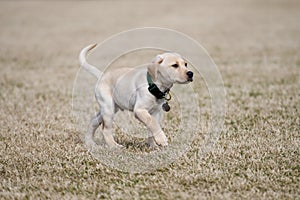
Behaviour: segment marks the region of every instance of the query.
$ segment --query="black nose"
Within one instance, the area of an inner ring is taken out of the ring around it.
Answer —
[[[188,71],[187,74],[188,78],[192,78],[193,76],[193,72],[192,71]]]

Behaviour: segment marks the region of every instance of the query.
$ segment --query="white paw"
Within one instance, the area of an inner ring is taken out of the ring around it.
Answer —
[[[95,141],[91,138],[86,137],[85,140],[85,144],[88,149],[90,149],[97,145]]]
[[[113,142],[109,144],[107,142],[107,147],[111,149],[120,149],[124,147],[124,146],[117,143],[115,142]]]
[[[165,135],[163,131],[159,132],[158,134],[154,135],[154,138],[157,144],[162,146],[166,146],[168,145],[168,141],[166,136]]]
[[[154,150],[158,149],[159,146],[156,144],[154,137],[149,137],[148,139],[148,143],[147,141],[150,150]]]

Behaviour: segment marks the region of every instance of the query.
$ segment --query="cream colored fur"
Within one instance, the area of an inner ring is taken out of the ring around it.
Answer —
[[[119,110],[127,110],[132,111],[137,119],[139,120],[148,128],[149,132],[148,142],[151,147],[155,147],[157,144],[161,146],[168,146],[168,140],[160,125],[162,114],[162,104],[166,101],[163,99],[156,99],[148,90],[148,84],[146,76],[147,70],[151,75],[152,79],[162,92],[171,88],[174,83],[184,84],[192,81],[192,78],[187,75],[188,71],[185,60],[179,55],[175,53],[164,53],[156,56],[147,67],[133,68],[122,68],[109,71],[104,74],[94,66],[87,63],[86,58],[86,54],[92,49],[96,47],[96,45],[90,45],[81,50],[79,58],[82,67],[99,79],[95,91],[96,99],[100,107],[100,111],[91,121],[88,128],[88,131],[85,137],[87,145],[95,145],[94,136],[96,130],[102,123],[103,127],[103,134],[106,144],[110,147],[120,147],[122,146],[115,142],[112,132],[112,125],[114,114]]]

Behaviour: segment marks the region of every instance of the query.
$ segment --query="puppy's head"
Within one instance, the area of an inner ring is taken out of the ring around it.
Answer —
[[[165,53],[163,54],[157,55],[153,60],[151,65],[148,68],[148,70],[151,75],[154,79],[154,80],[161,79],[160,81],[165,82],[174,83],[178,83],[182,84],[192,82],[193,80],[193,72],[187,69],[187,63],[179,54],[175,53]]]

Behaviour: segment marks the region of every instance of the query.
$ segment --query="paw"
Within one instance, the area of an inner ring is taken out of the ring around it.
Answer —
[[[166,136],[165,135],[163,131],[160,132],[154,136],[154,138],[157,144],[162,146],[166,146],[168,145],[168,141]]]
[[[90,149],[96,146],[97,145],[95,141],[91,138],[85,137],[85,146],[89,149]]]
[[[148,141],[147,143],[150,150],[155,150],[159,149],[159,147],[156,143],[154,137],[150,137],[149,136]]]
[[[107,147],[111,149],[119,149],[124,148],[124,146],[119,144],[115,142],[107,144]]]

